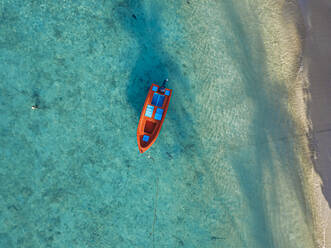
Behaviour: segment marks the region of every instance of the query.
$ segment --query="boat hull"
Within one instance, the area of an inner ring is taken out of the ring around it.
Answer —
[[[137,140],[138,146],[140,153],[143,153],[149,149],[154,143],[160,132],[162,126],[164,122],[172,94],[172,90],[166,88],[163,92],[159,92],[160,86],[156,84],[152,84],[149,90],[141,113],[139,122],[137,130]]]

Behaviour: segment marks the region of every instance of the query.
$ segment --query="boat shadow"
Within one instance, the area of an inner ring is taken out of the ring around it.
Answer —
[[[184,103],[180,96],[177,92],[185,92],[185,95],[190,97],[194,102],[194,96],[190,88],[190,81],[182,72],[176,61],[173,60],[164,48],[162,37],[163,28],[161,27],[159,17],[162,10],[160,6],[156,3],[152,4],[149,9],[145,9],[140,0],[139,1],[121,3],[115,10],[116,15],[122,26],[131,36],[135,38],[139,50],[137,58],[131,70],[129,81],[127,85],[126,92],[127,101],[135,112],[138,118],[139,117],[149,88],[152,83],[156,83],[161,84],[165,78],[170,78],[166,86],[173,90],[173,94],[169,107],[166,120],[169,132],[175,141],[176,147],[169,148],[166,142],[160,142],[162,153],[170,158],[175,157],[174,153],[179,153],[188,149],[192,149],[197,143],[192,137],[197,133],[194,128],[191,114],[185,110]]]

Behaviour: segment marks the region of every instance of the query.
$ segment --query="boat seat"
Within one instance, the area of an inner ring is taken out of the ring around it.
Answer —
[[[153,89],[151,90],[156,92],[158,89],[158,87],[157,86],[153,86],[152,88]]]
[[[166,96],[169,96],[170,95],[170,91],[168,90],[166,90],[165,93]]]
[[[165,97],[164,95],[161,95],[157,93],[154,93],[153,98],[151,104],[156,106],[158,107],[162,107]]]
[[[143,141],[146,142],[148,142],[149,138],[149,136],[148,135],[144,135],[143,137]]]
[[[157,108],[154,118],[154,119],[159,120],[163,119],[162,118],[163,112],[164,110],[160,108]]]
[[[152,118],[154,108],[155,107],[151,105],[147,105],[146,111],[145,114],[146,117]]]

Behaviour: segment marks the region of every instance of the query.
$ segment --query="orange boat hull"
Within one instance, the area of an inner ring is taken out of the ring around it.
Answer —
[[[152,84],[150,88],[143,107],[140,118],[137,130],[137,137],[138,147],[141,154],[146,151],[152,146],[159,134],[165,118],[168,108],[170,100],[172,94],[172,90],[166,88],[164,92],[159,91],[160,86],[156,84]]]

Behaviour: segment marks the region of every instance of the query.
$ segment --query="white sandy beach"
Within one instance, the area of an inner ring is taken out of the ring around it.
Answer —
[[[315,221],[314,225],[317,232],[318,242],[318,247],[331,248],[331,159],[330,155],[331,149],[331,74],[330,66],[331,56],[331,34],[330,30],[331,16],[331,2],[326,0],[301,0],[299,2],[304,18],[306,28],[304,54],[304,66],[307,78],[309,82],[309,96],[308,107],[309,117],[311,121],[311,143],[310,147],[313,152],[314,167],[311,173],[314,189],[313,204],[315,208],[314,217]]]

